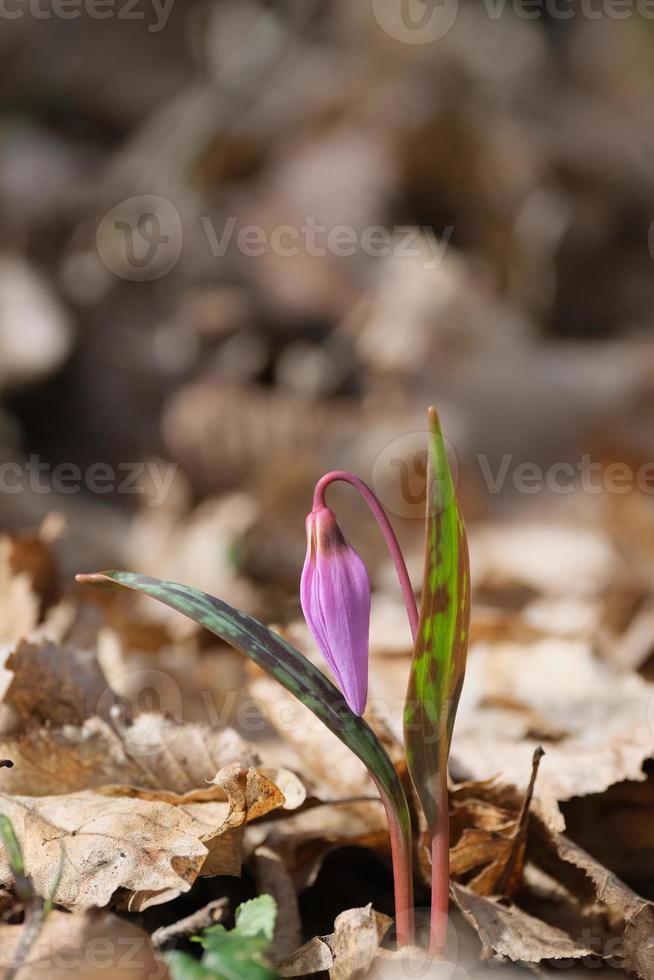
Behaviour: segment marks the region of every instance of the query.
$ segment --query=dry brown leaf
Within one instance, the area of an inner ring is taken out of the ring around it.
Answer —
[[[31,632],[36,626],[39,620],[40,600],[33,588],[31,578],[26,571],[15,573],[12,564],[13,543],[11,539],[5,536],[0,539],[0,643],[14,643]]]
[[[218,791],[210,785],[217,771],[234,762],[244,769],[254,766],[282,788],[288,809],[294,809],[304,802],[306,792],[298,777],[286,769],[262,767],[258,755],[231,729],[216,730],[203,725],[177,722],[154,713],[143,713],[133,724],[117,729],[104,719],[91,717],[80,726],[65,726],[60,729],[39,729],[15,737],[0,739],[0,757],[12,759],[13,768],[0,770],[0,789],[6,792],[35,796],[92,789],[108,788],[132,796],[137,789],[143,798],[174,801],[215,800]]]
[[[13,760],[14,768],[0,771],[0,787],[3,791],[35,796],[123,785],[181,795],[195,791],[210,792],[207,783],[225,765],[236,761],[246,768],[259,760],[232,729],[214,731],[206,726],[177,722],[154,713],[144,713],[131,725],[113,725],[101,718],[90,718],[79,726],[66,726],[60,729],[37,729],[15,737],[0,739],[0,756]]]
[[[557,835],[555,842],[556,851],[560,859],[582,871],[592,885],[596,901],[607,908],[617,920],[624,924],[620,948],[612,950],[613,955],[620,960],[626,969],[634,972],[645,980],[649,980],[654,974],[654,903],[648,902],[633,891],[611,872],[580,847],[563,835]]]
[[[529,915],[515,906],[507,905],[483,896],[477,895],[462,885],[452,884],[452,891],[456,904],[477,931],[483,943],[496,952],[516,962],[537,963],[543,960],[578,959],[591,955],[592,951],[572,940],[565,932]]]
[[[475,793],[480,795],[489,786],[469,784],[459,789],[459,795],[455,800],[458,822],[471,820],[473,826],[464,826],[460,836],[451,850],[450,861],[451,875],[457,878],[476,872],[466,883],[471,890],[480,895],[512,895],[521,885],[526,853],[528,817],[542,751],[538,749],[534,754],[532,773],[529,785],[518,809],[511,814],[499,809],[489,802],[475,799]],[[480,825],[475,825],[475,816],[481,816]]]
[[[370,969],[382,941],[392,923],[392,919],[373,910],[371,904],[363,908],[352,909],[342,912],[334,921],[334,933],[328,936],[314,938],[281,963],[278,968],[281,977],[295,977],[314,974],[328,969],[330,980],[347,980],[363,975]]]
[[[0,696],[3,707],[3,731],[22,732],[47,724],[55,726],[78,725],[104,707],[107,715],[112,700],[106,680],[93,655],[57,646],[51,642],[29,643],[22,640],[16,648],[6,656],[0,676]]]
[[[38,535],[29,533],[0,536],[0,644],[13,644],[31,634],[36,630],[43,615],[58,597],[59,589],[56,565],[50,546],[48,524],[47,519]]]
[[[526,787],[532,754],[540,742],[546,748],[535,795],[556,818],[555,801],[600,792],[623,779],[644,780],[643,761],[654,752],[654,686],[632,673],[623,672],[595,657],[589,644],[583,640],[552,637],[529,644],[502,642],[492,645],[478,644],[471,650],[460,716],[453,743],[452,770],[457,779],[484,780],[495,776],[518,787]]]
[[[285,805],[284,794],[268,777],[252,768],[245,774],[237,762],[221,770],[207,790],[181,795],[166,791],[159,792],[126,787],[42,797],[0,795],[0,811],[11,819],[22,848],[26,867],[38,894],[45,897],[50,893],[60,860],[62,872],[56,895],[57,902],[70,910],[105,906],[117,897],[117,891],[125,892],[130,909],[141,909],[167,900],[189,889],[198,875],[240,874],[243,824]],[[12,877],[6,856],[0,854],[0,883],[10,885]]]
[[[46,918],[40,932],[30,946],[15,976],[16,980],[39,980],[45,976],[50,980],[70,980],[71,976],[86,980],[105,980],[109,975],[119,977],[123,980],[166,980],[169,976],[166,966],[157,956],[146,933],[133,924],[109,913],[86,913],[73,915],[53,910]],[[3,968],[0,977],[4,977],[6,968],[13,963],[14,956],[23,936],[23,926],[0,925],[0,961]]]

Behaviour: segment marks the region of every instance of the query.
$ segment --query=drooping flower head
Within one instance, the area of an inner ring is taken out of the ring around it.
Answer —
[[[300,587],[301,604],[307,624],[349,707],[358,715],[363,715],[367,698],[369,631],[371,596],[370,583],[365,565],[357,553],[345,540],[332,510],[325,506],[317,506],[310,512],[306,522],[308,546]]]

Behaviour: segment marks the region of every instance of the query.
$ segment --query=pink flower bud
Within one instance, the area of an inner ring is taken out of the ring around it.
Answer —
[[[368,681],[368,657],[371,592],[366,567],[357,553],[345,540],[331,508],[323,506],[315,508],[308,516],[306,524],[308,544],[306,557],[301,579],[300,595],[303,612],[310,630],[349,706],[358,715],[362,715],[365,709]]]

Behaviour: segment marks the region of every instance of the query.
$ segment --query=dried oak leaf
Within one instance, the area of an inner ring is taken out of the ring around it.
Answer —
[[[606,910],[613,925],[613,933],[621,937],[619,945],[611,944],[611,958],[628,970],[647,980],[654,976],[654,903],[647,901],[632,890],[614,874],[584,850],[561,833],[547,842],[545,834],[541,833],[534,840],[534,861],[548,873],[561,882],[571,893],[580,895],[587,903],[594,902],[601,908]]]
[[[89,912],[73,915],[53,910],[47,916],[39,933],[29,947],[15,976],[17,980],[39,980],[46,976],[50,980],[69,980],[73,976],[89,980],[105,980],[109,976],[120,976],[121,980],[166,980],[169,976],[167,967],[157,956],[146,933],[133,924],[106,912]],[[23,935],[24,925],[0,925],[0,977],[5,976],[5,969],[11,965]]]
[[[574,941],[565,932],[529,915],[515,906],[503,904],[495,900],[476,894],[464,886],[453,883],[451,889],[455,902],[465,917],[474,927],[485,945],[499,954],[507,957],[515,962],[537,963],[543,960],[580,959],[593,954],[590,949]]]
[[[278,971],[281,977],[299,977],[329,971],[330,980],[350,980],[364,975],[370,969],[380,945],[392,922],[390,918],[373,910],[371,903],[363,908],[350,909],[341,913],[334,922],[334,933],[327,936],[315,937],[278,965]]]
[[[121,904],[137,910],[166,901],[188,890],[199,875],[239,874],[242,860],[242,836],[245,823],[285,805],[284,793],[266,775],[252,768],[245,773],[237,762],[219,771],[210,787],[183,794],[124,786],[53,796],[20,796],[0,795],[0,811],[11,819],[24,855],[27,874],[31,877],[38,895],[49,896],[60,860],[63,866],[56,894],[57,903],[73,910],[105,906],[122,894]],[[0,884],[10,886],[13,877],[5,854],[0,854]]]
[[[143,713],[131,725],[115,727],[100,717],[89,718],[80,726],[67,725],[59,729],[42,728],[12,737],[0,738],[0,757],[11,759],[14,764],[11,769],[0,770],[0,790],[17,794],[37,796],[107,788],[130,795],[138,789],[144,797],[168,801],[212,800],[221,792],[209,785],[217,772],[233,762],[245,770],[253,766],[282,786],[288,808],[299,806],[305,799],[305,790],[298,778],[286,769],[261,767],[258,755],[231,729],[215,730],[205,725],[179,722],[154,713]]]

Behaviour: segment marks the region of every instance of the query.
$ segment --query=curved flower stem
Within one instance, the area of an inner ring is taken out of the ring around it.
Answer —
[[[377,781],[377,786],[386,811],[389,828],[393,869],[397,940],[398,947],[412,945],[414,941],[414,919],[412,837],[410,819],[405,802],[403,808],[389,797]],[[346,471],[332,471],[321,478],[315,488],[313,505],[315,509],[326,506],[325,493],[328,486],[333,482],[341,481],[352,485],[364,499],[376,520],[382,533],[395,566],[403,596],[412,635],[414,642],[417,635],[419,616],[415,598],[406,566],[399,544],[384,509],[374,493],[361,479]]]
[[[326,506],[325,492],[330,483],[339,481],[347,483],[354,487],[364,499],[378,524],[395,566],[403,596],[412,635],[414,642],[417,635],[419,616],[415,598],[406,566],[399,544],[384,509],[374,493],[363,480],[346,471],[332,471],[323,476],[316,485],[314,496],[314,508]]]

